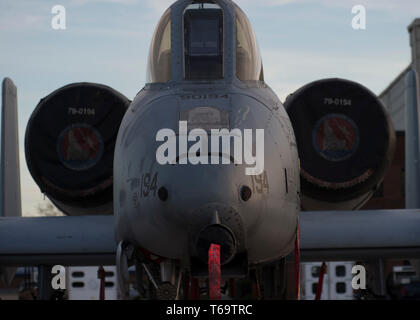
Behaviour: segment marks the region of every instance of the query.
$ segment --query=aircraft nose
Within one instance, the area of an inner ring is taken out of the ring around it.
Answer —
[[[196,252],[198,257],[202,262],[207,263],[208,259],[208,254],[211,244],[216,244],[220,245],[221,249],[220,254],[220,261],[221,265],[227,264],[232,260],[236,253],[236,243],[235,238],[233,234],[228,227],[220,224],[212,225],[207,227],[199,233],[196,245]]]

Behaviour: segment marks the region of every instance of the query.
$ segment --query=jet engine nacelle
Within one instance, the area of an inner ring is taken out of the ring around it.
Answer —
[[[371,91],[357,83],[340,79],[325,79],[308,84],[289,96],[285,102],[285,106],[289,115],[295,132],[301,164],[301,204],[303,210],[357,210],[368,201],[382,181],[392,161],[395,148],[395,134],[392,123],[383,105]]]
[[[26,130],[25,143],[26,160],[30,173],[42,191],[60,210],[69,215],[86,215],[99,214],[104,215],[113,213],[113,164],[115,143],[122,119],[130,103],[128,99],[116,91],[104,85],[88,83],[78,83],[69,85],[55,91],[39,102],[30,119]]]

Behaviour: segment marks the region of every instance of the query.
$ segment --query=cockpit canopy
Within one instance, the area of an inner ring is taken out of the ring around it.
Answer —
[[[155,31],[150,47],[148,62],[147,81],[149,83],[165,83],[171,80],[171,43],[171,11],[169,8],[161,18]]]
[[[236,38],[236,76],[240,81],[264,80],[262,61],[256,39],[250,23],[245,14],[238,6],[234,5],[236,34],[227,34],[226,22],[229,17],[225,15],[222,7],[218,5],[217,1],[194,1],[184,9],[182,20],[183,24],[179,26],[183,39],[183,80],[217,80],[224,79],[226,67],[227,55],[224,49],[226,40]],[[171,25],[171,9],[168,9],[161,18],[154,34],[151,45],[149,54],[147,80],[150,83],[166,83],[172,79],[172,66],[173,60],[172,47],[171,27],[179,27]]]
[[[236,28],[236,74],[239,80],[245,81],[256,80],[264,81],[263,66],[262,60],[257,40],[250,22],[244,12],[235,4]]]

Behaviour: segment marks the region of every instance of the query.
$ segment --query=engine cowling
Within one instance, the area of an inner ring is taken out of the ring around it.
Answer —
[[[395,148],[395,134],[391,120],[385,108],[376,95],[362,85],[351,81],[340,79],[325,79],[310,83],[301,88],[287,98],[285,105],[295,132],[301,164],[301,204],[303,210],[357,210],[368,201],[382,181],[393,159]]]
[[[69,215],[113,214],[113,164],[115,143],[122,119],[130,103],[128,99],[113,89],[103,85],[91,83],[77,83],[68,85],[55,91],[40,101],[33,113],[28,123],[25,138],[25,149],[27,165],[33,178],[43,192],[60,210]]]

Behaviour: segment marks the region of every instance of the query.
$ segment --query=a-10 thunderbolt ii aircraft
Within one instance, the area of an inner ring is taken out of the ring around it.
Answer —
[[[263,64],[253,30],[244,12],[230,0],[199,1],[181,0],[174,3],[163,15],[152,39],[148,64],[147,84],[132,101],[109,87],[90,83],[71,84],[54,92],[40,101],[28,123],[25,140],[26,158],[29,170],[43,193],[65,213],[66,217],[34,218],[10,217],[20,215],[20,189],[17,144],[16,89],[10,79],[4,82],[3,95],[2,150],[2,215],[8,218],[0,219],[0,262],[5,280],[14,274],[10,268],[25,265],[40,265],[40,286],[46,293],[51,265],[107,265],[116,263],[122,296],[128,296],[128,266],[136,265],[138,291],[149,298],[179,299],[181,290],[199,292],[198,278],[210,278],[209,289],[220,288],[219,280],[249,277],[263,266],[268,266],[262,274],[266,296],[273,281],[273,266],[284,266],[285,258],[295,249],[297,258],[301,248],[303,260],[359,260],[391,257],[418,258],[420,217],[416,211],[356,212],[373,194],[389,168],[394,153],[395,135],[391,122],[383,106],[373,93],[357,83],[340,79],[325,79],[307,85],[288,97],[284,106],[264,81]]]

